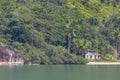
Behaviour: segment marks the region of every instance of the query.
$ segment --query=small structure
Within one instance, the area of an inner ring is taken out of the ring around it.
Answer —
[[[24,60],[23,55],[19,52],[11,48],[4,46],[0,46],[0,63],[13,64],[24,64]]]
[[[100,54],[99,53],[95,53],[94,51],[94,53],[88,52],[89,53],[85,54],[85,58],[90,59],[100,59]]]

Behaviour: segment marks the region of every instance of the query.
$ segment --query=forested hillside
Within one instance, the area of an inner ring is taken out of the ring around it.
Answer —
[[[30,63],[28,62],[35,63],[45,64],[72,63],[76,63],[84,61],[83,56],[86,52],[90,51],[91,52],[97,52],[101,54],[111,54],[115,56],[117,58],[119,58],[120,52],[120,0],[0,0],[0,42],[2,42],[2,45],[9,46],[16,49],[21,52],[23,53],[26,63]]]

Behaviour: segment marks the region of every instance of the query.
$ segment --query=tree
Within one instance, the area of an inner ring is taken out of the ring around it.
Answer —
[[[117,53],[115,57],[117,56],[119,59],[120,55],[120,30],[117,30],[113,33],[114,37],[112,37],[112,42],[114,46],[117,51]]]
[[[75,48],[75,52],[77,55],[81,55],[84,56],[84,54],[88,51],[89,51],[92,46],[91,42],[89,40],[85,39],[74,39],[73,41]]]
[[[70,28],[67,33],[67,43],[68,53],[70,53],[71,43],[72,40],[75,36],[74,29],[72,28]]]

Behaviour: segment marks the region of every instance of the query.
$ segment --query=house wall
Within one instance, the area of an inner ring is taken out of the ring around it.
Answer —
[[[95,56],[93,55],[85,55],[85,58],[90,59],[95,59]]]
[[[93,54],[91,59],[95,59],[95,56]]]
[[[89,53],[85,55],[85,58],[90,59],[100,59],[99,56],[94,56],[96,55],[90,54]]]

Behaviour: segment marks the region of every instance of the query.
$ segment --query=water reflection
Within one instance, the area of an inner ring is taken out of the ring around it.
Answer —
[[[120,68],[120,66],[115,65],[113,66],[95,66],[91,65],[93,66],[83,65],[37,65],[31,66],[33,65],[29,66],[26,65],[22,66],[0,66],[0,80],[119,80]]]

